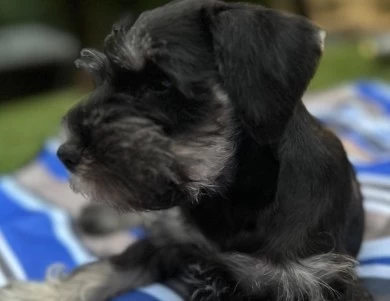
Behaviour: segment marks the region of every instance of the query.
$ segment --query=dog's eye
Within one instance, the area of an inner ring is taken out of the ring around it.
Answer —
[[[163,80],[159,80],[152,83],[152,89],[155,91],[159,92],[163,92],[170,89],[172,86],[172,82],[168,79],[161,79]]]

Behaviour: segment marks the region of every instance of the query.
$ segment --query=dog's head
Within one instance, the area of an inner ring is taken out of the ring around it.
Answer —
[[[261,7],[244,4],[232,4],[209,0],[181,0],[144,13],[132,24],[125,22],[114,26],[110,35],[105,39],[104,52],[85,49],[75,64],[91,73],[97,88],[88,98],[69,111],[64,122],[70,136],[58,151],[59,157],[73,174],[73,187],[95,199],[101,199],[121,208],[150,209],[168,208],[196,198],[202,194],[217,191],[233,177],[235,147],[241,132],[247,130],[257,143],[269,143],[277,140],[315,71],[323,47],[323,32],[306,20]]]

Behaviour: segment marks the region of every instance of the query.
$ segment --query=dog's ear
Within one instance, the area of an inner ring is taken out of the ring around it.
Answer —
[[[218,1],[203,9],[212,35],[217,65],[224,88],[234,104],[244,124],[261,144],[279,138],[296,105],[301,98],[315,72],[322,53],[325,33],[305,18],[280,12],[272,9],[244,4],[231,4]]]

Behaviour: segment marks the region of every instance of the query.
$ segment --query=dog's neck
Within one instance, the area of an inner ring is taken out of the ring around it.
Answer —
[[[259,215],[259,211],[264,209],[274,201],[275,195],[279,164],[275,154],[277,145],[272,144],[260,145],[248,133],[243,135],[235,154],[235,161],[239,163],[232,177],[233,181],[227,181],[220,179],[222,186],[227,186],[220,195],[204,195],[198,204],[190,207],[182,208],[186,216],[199,227],[204,234],[223,248],[229,248],[229,244],[234,241],[238,234],[245,232],[250,233],[256,226],[256,221]],[[252,238],[250,245],[254,246],[255,243]],[[220,233],[225,233],[222,238]]]

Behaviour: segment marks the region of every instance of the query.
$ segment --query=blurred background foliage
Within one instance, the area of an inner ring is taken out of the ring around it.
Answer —
[[[129,13],[136,17],[141,11],[169,2],[165,0],[0,0],[0,173],[11,171],[25,163],[36,154],[45,138],[58,132],[59,121],[64,112],[91,89],[90,81],[84,74],[76,71],[72,63],[81,47],[101,47],[103,39],[109,32],[113,22]],[[327,43],[324,55],[318,71],[310,86],[311,91],[321,89],[363,78],[372,78],[390,82],[390,67],[384,46],[384,57],[379,57],[374,44],[380,39],[389,42],[390,38],[375,38],[379,35],[390,33],[390,0],[254,0],[253,2],[307,16],[328,31]],[[12,32],[12,43],[5,39],[7,30],[16,26],[22,26],[27,34],[18,37]],[[31,24],[39,24],[56,31],[50,32],[41,31],[41,40],[34,34],[40,30],[30,31]],[[28,47],[33,41],[26,41],[29,35],[32,40],[36,39],[36,45],[30,46],[35,49],[35,56],[29,62],[28,55],[32,52]],[[9,63],[13,53],[18,53],[13,66]],[[64,39],[55,40],[52,36],[57,37],[64,35]],[[44,61],[52,55],[57,59]],[[69,37],[75,40],[71,43]],[[46,41],[45,47],[41,41]],[[53,48],[49,54],[48,48]]]
[[[109,31],[113,22],[126,13],[131,12],[134,16],[145,10],[150,9],[169,2],[169,0],[1,0],[0,5],[0,25],[16,24],[26,22],[40,22],[54,26],[71,32],[79,37],[83,45],[100,45],[102,39]],[[286,1],[285,7],[290,8],[299,6],[299,3],[304,3],[304,1],[294,1]],[[252,0],[251,2],[261,4],[267,6],[272,6],[272,0]],[[289,2],[294,2],[294,5],[289,5]]]

